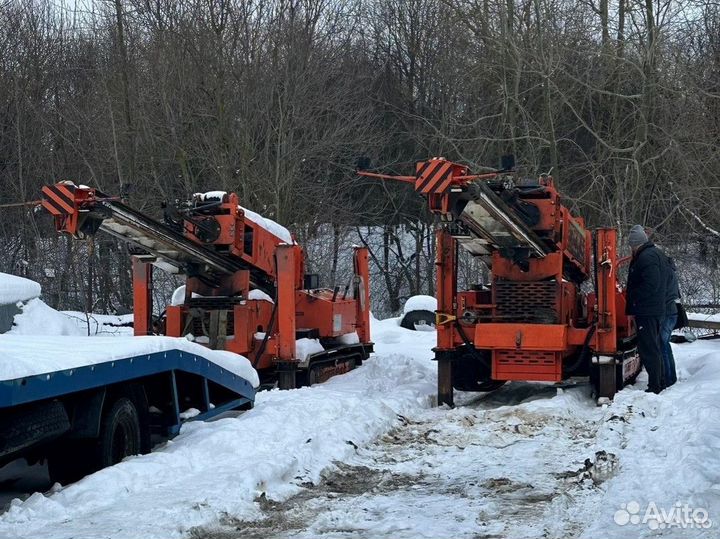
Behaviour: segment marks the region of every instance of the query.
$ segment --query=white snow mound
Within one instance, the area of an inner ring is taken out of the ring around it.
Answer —
[[[296,340],[296,356],[299,360],[304,361],[311,355],[320,352],[324,352],[324,347],[320,343],[318,339],[301,338],[301,339]]]
[[[7,334],[33,336],[55,335],[76,336],[87,335],[87,329],[82,329],[80,325],[69,316],[52,308],[39,299],[35,298],[20,306],[22,312],[14,317],[14,325]]]

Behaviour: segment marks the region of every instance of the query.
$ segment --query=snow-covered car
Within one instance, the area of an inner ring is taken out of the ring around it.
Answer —
[[[12,326],[15,315],[19,314],[21,310],[18,304],[38,297],[41,292],[41,288],[39,284],[31,280],[25,278],[4,273],[0,273],[0,334],[8,331]]]

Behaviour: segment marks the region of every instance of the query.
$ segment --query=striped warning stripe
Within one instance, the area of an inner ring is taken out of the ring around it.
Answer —
[[[428,194],[437,192],[441,192],[447,188],[452,180],[452,163],[446,160],[436,159],[417,164],[415,190],[422,194]]]
[[[72,214],[76,211],[74,194],[76,186],[68,184],[56,184],[42,187],[43,198],[42,203],[44,208],[54,215]]]

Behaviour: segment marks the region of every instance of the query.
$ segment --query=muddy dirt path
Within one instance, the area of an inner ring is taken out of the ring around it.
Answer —
[[[192,530],[191,536],[216,539],[247,538],[371,538],[464,537],[474,538],[579,537],[602,494],[602,482],[615,471],[614,455],[604,453],[596,444],[596,432],[604,414],[585,398],[583,387],[569,390],[555,399],[557,388],[541,389],[520,384],[480,399],[471,396],[457,409],[428,409],[411,418],[398,417],[398,426],[368,447],[357,448],[355,458],[328,471],[318,485],[306,484],[298,495],[279,503],[261,496],[256,500],[263,516],[256,521],[241,521],[228,516],[215,527]]]

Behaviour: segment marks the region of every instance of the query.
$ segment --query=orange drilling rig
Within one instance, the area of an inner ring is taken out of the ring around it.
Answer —
[[[514,172],[514,158],[505,156],[501,170],[483,174],[472,174],[467,166],[438,158],[418,163],[413,176],[397,176],[361,171],[360,175],[409,183],[428,200],[429,209],[438,218],[436,264],[438,309],[436,313],[437,346],[434,350],[438,366],[438,403],[453,405],[453,388],[464,391],[490,391],[511,380],[557,382],[573,376],[589,376],[599,399],[612,398],[617,390],[637,376],[641,367],[635,348],[635,329],[625,313],[625,293],[618,282],[617,230],[603,227],[590,233],[581,217],[575,216],[563,203],[549,174],[535,179],[521,179]],[[490,283],[477,283],[468,290],[458,291],[457,279],[459,247],[483,261],[491,271]]]
[[[320,288],[317,274],[305,274],[305,253],[285,228],[242,207],[236,194],[219,191],[195,194],[190,200],[164,206],[165,222],[160,222],[93,188],[62,182],[42,188],[42,206],[52,214],[58,231],[80,239],[102,231],[130,244],[133,251],[132,263],[135,335],[161,334],[178,337],[191,336],[198,343],[246,356],[258,371],[264,384],[277,383],[283,389],[316,383],[360,365],[374,349],[370,340],[368,251],[357,247],[354,252],[354,277],[344,290]],[[166,307],[158,318],[153,315],[152,292],[153,266],[185,277],[184,297]]]

